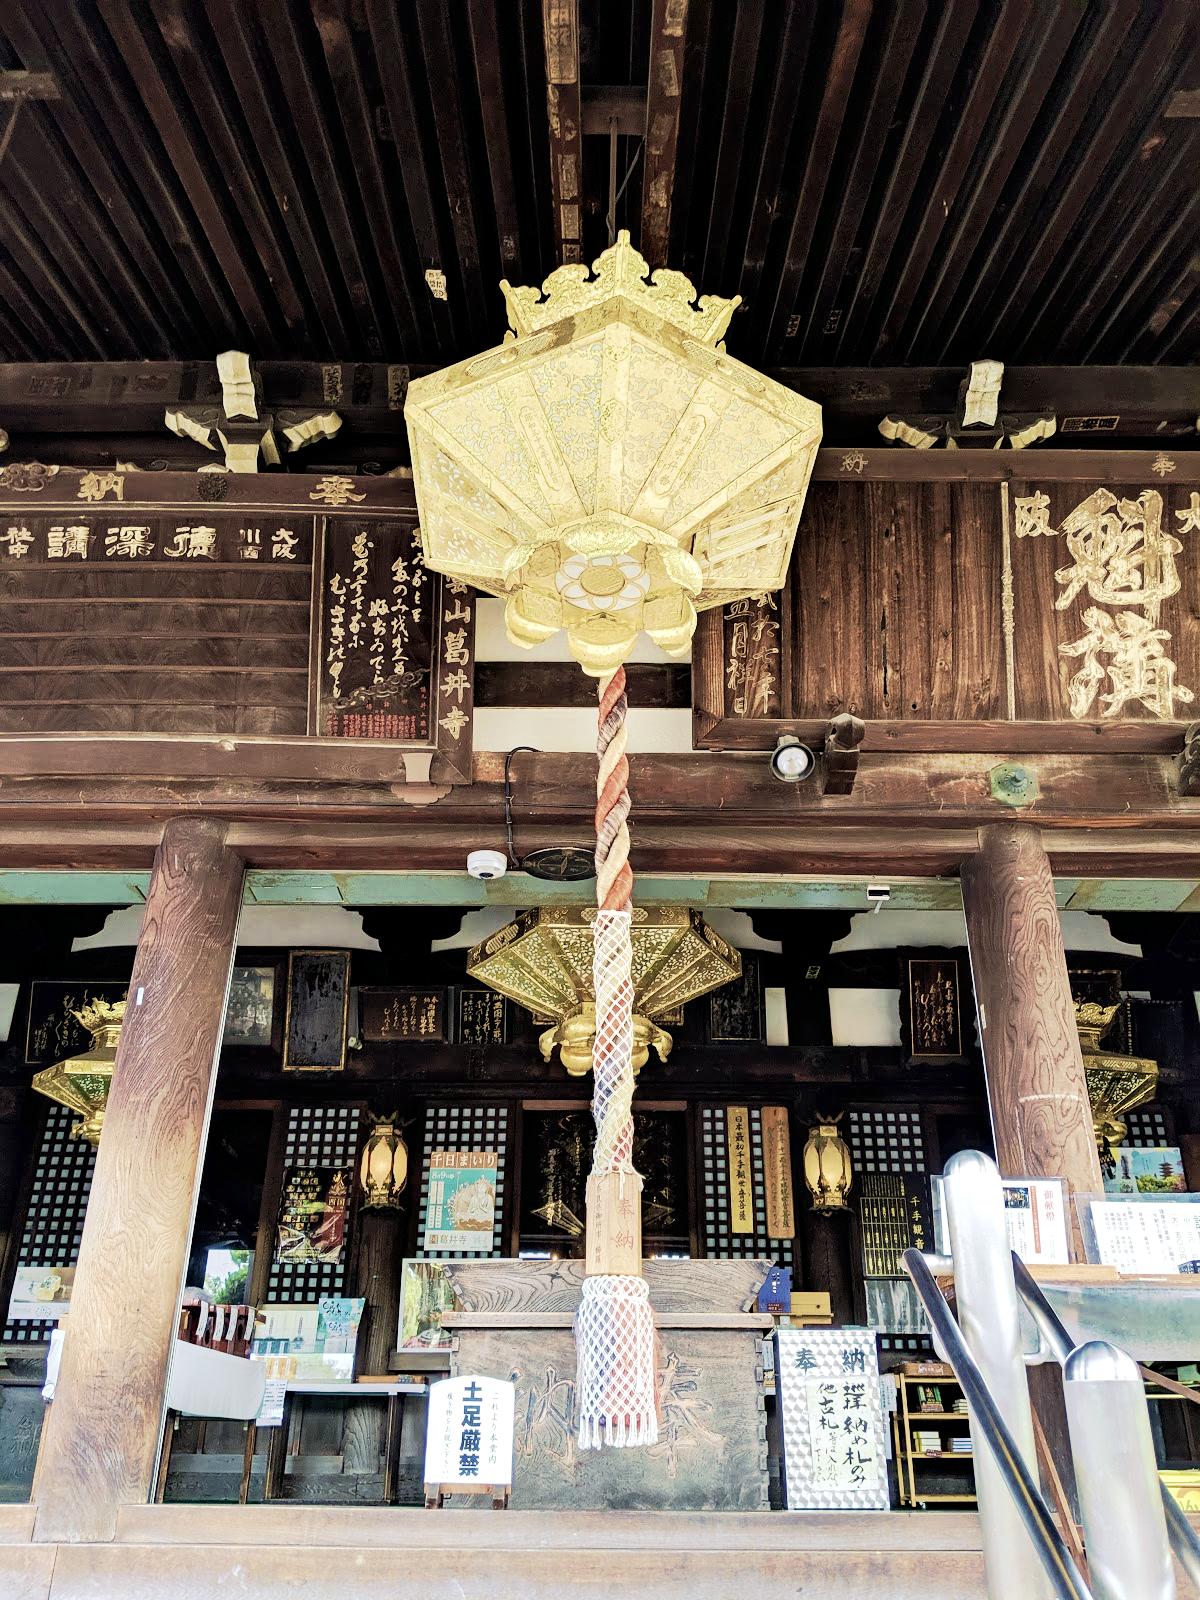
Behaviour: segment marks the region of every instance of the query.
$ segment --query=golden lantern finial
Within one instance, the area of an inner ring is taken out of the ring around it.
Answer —
[[[729,356],[720,342],[738,300],[698,295],[683,273],[661,269],[652,275],[624,232],[590,269],[578,263],[557,268],[539,288],[502,285],[513,331],[499,347],[410,384],[405,407],[426,566],[506,599],[506,627],[513,642],[530,647],[565,629],[572,653],[588,673],[602,678],[627,659],[641,630],[672,656],[687,653],[699,611],[782,586],[821,431],[819,406]]]

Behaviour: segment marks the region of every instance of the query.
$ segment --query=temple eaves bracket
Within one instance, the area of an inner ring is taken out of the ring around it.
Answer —
[[[918,449],[943,448],[1003,448],[1020,449],[1053,436],[1057,429],[1057,417],[1053,411],[1004,414],[1000,410],[1004,365],[998,361],[987,359],[972,362],[966,378],[960,383],[956,412],[903,418],[887,415],[878,425],[883,438]]]
[[[262,380],[247,352],[226,351],[215,359],[222,390],[221,405],[169,407],[164,414],[165,425],[178,436],[192,439],[208,450],[223,453],[225,470],[237,473],[258,472],[260,461],[267,466],[279,466],[284,455],[316,442],[333,437],[342,425],[337,412],[287,409],[264,409]]]

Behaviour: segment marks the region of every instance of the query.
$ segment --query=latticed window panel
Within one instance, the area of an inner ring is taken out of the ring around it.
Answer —
[[[1130,1146],[1144,1148],[1169,1146],[1174,1144],[1172,1121],[1167,1108],[1153,1106],[1128,1112],[1125,1117],[1127,1128],[1125,1143]]]
[[[878,1109],[856,1108],[847,1111],[844,1134],[856,1169],[864,1173],[923,1173],[927,1170],[920,1112],[915,1109]]]
[[[299,1167],[329,1168],[352,1167],[352,1176],[361,1134],[361,1108],[353,1105],[304,1106],[289,1107],[283,1162],[284,1170]],[[311,1262],[294,1263],[272,1260],[265,1298],[267,1302],[309,1302],[345,1293],[348,1267],[348,1248],[339,1263]]]
[[[500,1256],[504,1251],[504,1225],[509,1126],[508,1107],[491,1105],[461,1106],[429,1106],[426,1113],[419,1210],[417,1252],[426,1259],[452,1259]],[[495,1151],[497,1158],[496,1196],[491,1249],[476,1251],[424,1250],[422,1246],[428,1214],[430,1174],[429,1157],[433,1150]]]
[[[711,1258],[744,1258],[766,1257],[786,1266],[793,1266],[794,1239],[773,1239],[767,1234],[766,1189],[761,1114],[758,1107],[749,1108],[750,1142],[754,1229],[749,1233],[732,1233],[726,1109],[719,1106],[704,1106],[700,1111],[701,1160],[703,1192],[703,1243],[705,1256]]]
[[[30,1200],[17,1255],[17,1267],[71,1267],[76,1265],[97,1151],[89,1142],[70,1134],[77,1114],[56,1103],[50,1109],[37,1157]],[[5,1343],[41,1343],[49,1340],[55,1321],[6,1321],[2,1336]]]

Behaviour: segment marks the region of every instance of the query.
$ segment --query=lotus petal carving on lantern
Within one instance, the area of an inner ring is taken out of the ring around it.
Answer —
[[[513,642],[530,647],[565,628],[572,653],[589,674],[603,677],[627,659],[641,630],[673,656],[687,653],[698,611],[782,586],[821,431],[820,407],[729,356],[720,342],[739,299],[700,298],[685,275],[660,268],[652,277],[624,231],[591,269],[575,263],[553,271],[541,289],[503,285],[511,330],[504,345],[410,384],[405,407],[426,565],[506,599],[506,627]]]

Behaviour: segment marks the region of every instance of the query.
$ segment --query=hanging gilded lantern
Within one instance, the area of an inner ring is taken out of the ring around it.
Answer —
[[[398,1117],[394,1115],[376,1120],[364,1148],[360,1159],[359,1178],[364,1197],[362,1203],[367,1209],[389,1209],[397,1207],[407,1182],[408,1170],[408,1150],[398,1126]]]
[[[536,1016],[556,1020],[538,1039],[543,1057],[548,1061],[556,1047],[567,1073],[580,1077],[591,1071],[596,1028],[592,958],[595,909],[590,906],[553,906],[528,910],[470,951],[466,965],[469,975],[529,1009]],[[634,998],[632,1068],[637,1074],[653,1049],[665,1061],[672,1047],[671,1034],[651,1019],[678,1012],[685,1003],[736,979],[741,973],[741,955],[710,927],[697,910],[682,906],[640,906],[633,909],[631,933]]]
[[[32,1080],[32,1087],[49,1098],[68,1107],[81,1117],[70,1132],[94,1145],[99,1144],[126,1006],[125,999],[115,1002],[98,999],[71,1013],[92,1036],[92,1046],[88,1051],[61,1061],[35,1074]]]
[[[1075,1000],[1074,1009],[1098,1150],[1104,1172],[1111,1174],[1115,1169],[1118,1149],[1127,1138],[1126,1113],[1154,1099],[1157,1090],[1159,1069],[1157,1061],[1109,1051],[1102,1047],[1101,1040],[1111,1028],[1120,1008],[1120,1001],[1109,1003]]]
[[[847,1199],[853,1180],[851,1154],[837,1127],[842,1114],[829,1119],[818,1112],[818,1125],[810,1130],[803,1154],[803,1167],[806,1184],[813,1198],[813,1210],[825,1214],[847,1209]]]
[[[627,659],[640,629],[673,656],[687,654],[698,611],[782,587],[821,432],[820,406],[727,355],[721,341],[739,300],[698,295],[684,274],[662,268],[652,275],[624,230],[592,267],[570,263],[552,272],[541,289],[501,284],[512,332],[502,346],[411,383],[404,403],[426,565],[507,600],[505,623],[512,641],[531,647],[565,628],[571,652],[589,674],[603,677]]]

